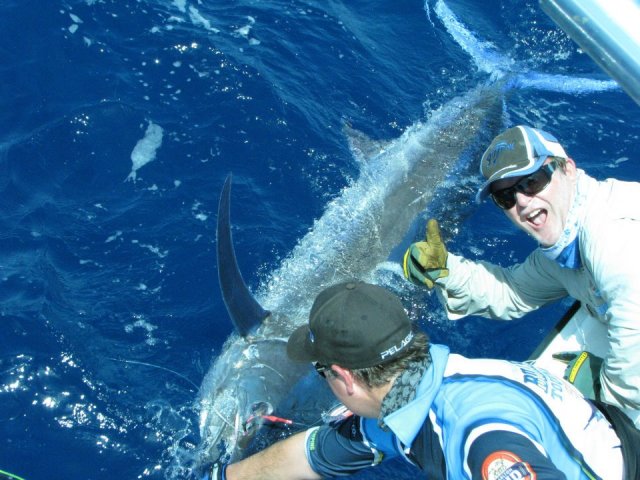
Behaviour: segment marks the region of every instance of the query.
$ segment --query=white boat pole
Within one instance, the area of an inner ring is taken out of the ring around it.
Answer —
[[[607,73],[640,105],[640,0],[540,0],[541,9],[561,28]]]

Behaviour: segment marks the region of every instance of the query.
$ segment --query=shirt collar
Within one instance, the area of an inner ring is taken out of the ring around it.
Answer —
[[[578,234],[582,226],[584,215],[584,206],[587,198],[585,180],[582,170],[578,170],[578,176],[576,184],[576,189],[571,207],[568,213],[564,228],[557,242],[553,245],[549,247],[540,247],[543,254],[548,258],[557,262],[561,267],[575,269],[580,268],[582,264],[580,256],[579,247]]]
[[[386,415],[383,419],[385,424],[397,437],[404,446],[410,446],[421,428],[423,423],[426,419],[434,399],[443,381],[444,372],[449,354],[449,348],[443,345],[431,344],[430,351],[432,362],[425,372],[417,387],[414,399],[399,409]]]

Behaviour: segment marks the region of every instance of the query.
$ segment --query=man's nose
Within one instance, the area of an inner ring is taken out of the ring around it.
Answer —
[[[526,207],[529,203],[533,197],[519,191],[516,191],[515,196],[516,204],[521,207]]]

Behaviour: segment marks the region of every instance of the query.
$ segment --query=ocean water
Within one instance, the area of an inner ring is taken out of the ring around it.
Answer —
[[[325,212],[327,204],[354,183],[368,162],[353,137],[372,149],[398,137],[474,87],[502,75],[519,75],[519,82],[504,94],[502,126],[525,123],[547,129],[558,137],[579,166],[598,178],[638,179],[638,106],[612,85],[595,64],[541,12],[535,0],[364,1],[266,0],[83,0],[24,2],[9,0],[0,4],[0,104],[0,377],[0,468],[28,479],[191,479],[199,439],[197,397],[201,381],[233,330],[219,292],[215,253],[215,227],[218,196],[227,173],[233,172],[232,222],[238,261],[251,290],[264,291],[273,273]],[[450,251],[505,264],[523,259],[534,246],[490,204],[474,205],[475,170],[470,157],[422,215],[440,217]],[[569,303],[563,302],[516,322],[491,322],[476,318],[447,323],[432,296],[406,287],[407,307],[434,339],[468,355],[524,360]],[[362,478],[385,478],[395,473],[385,470]],[[392,274],[391,286],[402,285]]]

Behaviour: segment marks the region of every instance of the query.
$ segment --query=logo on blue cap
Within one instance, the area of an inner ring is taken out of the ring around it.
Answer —
[[[487,166],[491,166],[495,165],[501,152],[509,150],[512,151],[515,147],[513,143],[510,143],[503,141],[497,143],[489,153],[486,158],[486,162]]]

